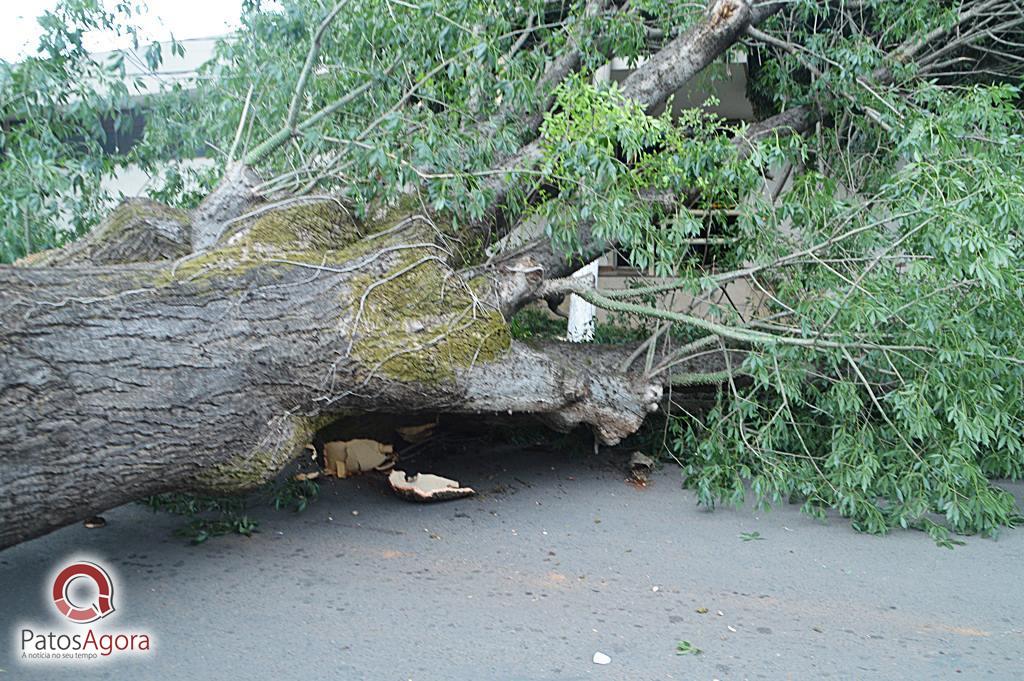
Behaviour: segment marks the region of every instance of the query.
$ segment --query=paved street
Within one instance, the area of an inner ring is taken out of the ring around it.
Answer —
[[[879,539],[855,533],[840,519],[823,526],[789,506],[765,514],[748,509],[705,512],[679,486],[678,468],[667,467],[643,490],[630,485],[606,455],[582,458],[529,452],[449,460],[433,469],[478,489],[475,498],[433,505],[416,505],[393,498],[381,478],[329,481],[315,504],[302,514],[259,509],[260,532],[249,539],[232,535],[194,548],[172,534],[180,519],[132,505],[107,513],[108,526],[100,531],[72,527],[1,553],[0,679],[398,679],[536,680],[545,679],[1024,679],[1024,529],[1007,532],[997,541],[972,538],[954,551],[938,548],[922,533],[903,532]],[[151,630],[157,647],[148,660],[89,668],[26,668],[12,657],[17,622],[54,622],[46,576],[72,554],[90,556],[111,568],[116,586],[116,627]],[[687,641],[702,653],[677,655],[678,642]],[[611,657],[608,665],[593,664],[595,651]]]

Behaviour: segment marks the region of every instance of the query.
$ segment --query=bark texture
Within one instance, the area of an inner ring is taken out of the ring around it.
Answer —
[[[170,208],[146,199],[129,199],[111,212],[109,216],[88,235],[64,248],[45,251],[31,255],[18,263],[23,266],[44,266],[55,267],[66,265],[129,263],[176,259],[191,252],[191,220],[186,212]]]
[[[615,369],[622,350],[597,350],[582,364],[570,348],[514,343],[495,304],[493,280],[465,280],[448,267],[445,244],[430,216],[398,213],[372,225],[356,223],[334,204],[315,203],[269,211],[228,236],[212,251],[163,264],[0,269],[0,491],[0,546],[8,546],[139,497],[170,490],[244,490],[271,478],[307,444],[319,427],[342,415],[367,412],[528,413],[563,431],[588,423],[603,442],[612,444],[636,430],[661,397],[661,387]]]

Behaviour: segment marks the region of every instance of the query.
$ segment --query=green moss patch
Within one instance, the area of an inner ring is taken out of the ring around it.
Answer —
[[[346,209],[334,201],[322,201],[273,210],[259,217],[238,241],[238,245],[259,244],[297,250],[322,250],[343,248],[357,240],[363,235],[362,231],[355,223]]]
[[[351,353],[372,372],[407,382],[435,382],[453,378],[456,369],[492,360],[508,349],[511,342],[507,324],[499,312],[475,300],[464,282],[436,260],[420,261],[433,253],[428,249],[404,252],[387,274],[380,277],[359,277],[350,291],[353,318],[358,315],[357,341]],[[359,312],[360,301],[364,295],[363,310]]]
[[[188,225],[190,221],[189,215],[185,211],[167,206],[154,201],[139,199],[123,202],[112,210],[97,231],[102,233],[102,237],[110,237],[151,220],[163,220],[176,222],[182,225]]]
[[[223,462],[205,468],[195,480],[199,489],[209,492],[236,492],[255,488],[273,479],[285,465],[292,461],[303,448],[310,443],[316,431],[332,420],[330,416],[309,417],[299,416],[284,416],[277,425],[280,439],[276,442],[268,442],[267,447],[234,456]]]
[[[217,277],[242,275],[266,262],[268,258],[315,265],[343,262],[359,256],[377,245],[360,241],[367,232],[365,228],[355,222],[344,208],[335,202],[325,201],[277,209],[260,216],[227,239],[227,244],[216,249],[178,262],[175,266],[157,277],[157,285],[164,285],[177,281],[201,282]]]

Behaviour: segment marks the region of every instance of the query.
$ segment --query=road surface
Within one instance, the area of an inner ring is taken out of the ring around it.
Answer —
[[[172,533],[182,520],[132,504],[108,513],[104,530],[71,527],[0,553],[0,679],[224,679],[380,680],[704,679],[1024,679],[1024,529],[1006,531],[997,541],[974,538],[952,551],[940,548],[921,532],[899,532],[880,538],[855,533],[841,518],[824,525],[787,506],[766,513],[747,508],[705,512],[681,486],[678,469],[666,466],[643,490],[627,484],[619,463],[604,454],[588,457],[522,452],[451,459],[430,469],[477,488],[477,497],[434,505],[417,505],[395,499],[380,479],[334,480],[324,484],[320,499],[302,514],[259,509],[260,532],[251,538],[225,536],[193,548]],[[56,622],[47,579],[70,557],[85,555],[109,567],[114,579],[116,608],[109,626],[152,632],[155,651],[142,659],[85,667],[25,667],[14,649],[19,624]],[[702,651],[698,654],[676,654],[681,640]],[[592,661],[598,651],[611,660],[603,666]]]

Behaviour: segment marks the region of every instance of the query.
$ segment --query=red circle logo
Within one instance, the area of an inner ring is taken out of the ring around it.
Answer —
[[[52,595],[55,606],[62,615],[73,622],[81,624],[89,623],[107,616],[115,611],[112,600],[113,588],[112,582],[106,571],[97,564],[85,561],[80,561],[66,567],[57,576],[53,584]],[[69,589],[73,581],[81,578],[89,579],[95,584],[98,595],[96,602],[86,605],[81,605],[72,601],[69,596]]]

